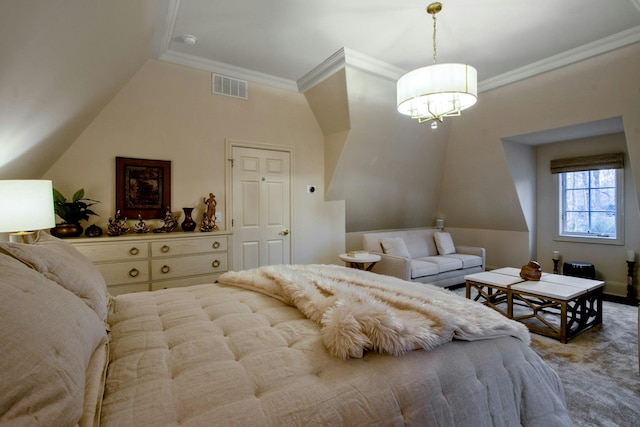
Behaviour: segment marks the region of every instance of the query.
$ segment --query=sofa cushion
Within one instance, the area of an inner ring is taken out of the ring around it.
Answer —
[[[434,234],[434,238],[439,255],[446,255],[455,253],[456,251],[451,235],[447,232],[437,232]]]
[[[441,273],[448,271],[457,270],[462,268],[462,260],[458,259],[447,256],[434,256],[430,257],[419,258],[422,260],[430,262],[438,265],[439,271]]]
[[[406,258],[410,258],[410,255],[406,245],[403,239],[399,237],[392,237],[390,238],[383,238],[380,242],[382,249],[385,254]]]
[[[438,255],[433,236],[433,230],[421,230],[411,230],[403,231],[401,236],[402,236],[413,259],[428,256]]]
[[[459,259],[462,263],[462,268],[470,268],[475,267],[482,266],[482,257],[474,255],[456,253],[454,254],[449,254],[445,257]]]
[[[413,279],[432,275],[436,275],[440,272],[438,264],[421,259],[411,259],[411,278]]]

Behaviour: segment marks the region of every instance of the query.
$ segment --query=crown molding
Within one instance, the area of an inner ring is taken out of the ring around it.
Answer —
[[[299,92],[303,93],[335,74],[339,70],[348,66],[373,74],[386,79],[395,81],[405,72],[401,69],[387,63],[345,47],[343,47],[298,80],[297,83]]]
[[[594,42],[581,46],[527,65],[488,79],[484,80],[478,84],[478,92],[484,92],[509,84],[529,78],[539,74],[563,67],[616,49],[636,43],[640,41],[640,25]]]
[[[159,59],[161,55],[169,49],[175,24],[181,1],[182,0],[163,0],[159,3],[156,24],[156,30],[154,33],[152,43],[152,56]]]
[[[295,81],[290,80],[255,71],[221,62],[210,60],[179,52],[168,50],[159,57],[159,59],[170,62],[224,75],[267,85],[287,90],[298,91]]]
[[[347,66],[390,80],[396,80],[407,71],[345,47],[339,50],[298,80],[294,81],[216,61],[209,60],[170,50],[171,39],[181,0],[162,0],[158,15],[158,28],[153,38],[152,54],[155,58],[178,64],[231,76],[301,93],[305,92]],[[478,93],[484,92],[519,81],[629,45],[640,42],[640,25],[602,39],[550,57],[484,80],[478,83]],[[634,6],[640,11],[640,0],[631,0]]]

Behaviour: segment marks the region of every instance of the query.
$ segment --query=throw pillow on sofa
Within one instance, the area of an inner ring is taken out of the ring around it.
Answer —
[[[383,238],[380,242],[382,249],[385,254],[406,258],[410,258],[411,256],[405,243],[403,239],[399,237],[395,237],[393,238]]]
[[[450,233],[446,232],[434,232],[434,237],[436,245],[439,255],[444,255],[457,253],[451,236]]]

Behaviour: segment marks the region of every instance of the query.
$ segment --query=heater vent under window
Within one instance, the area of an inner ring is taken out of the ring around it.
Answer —
[[[248,99],[248,82],[246,81],[217,74],[212,74],[213,86],[213,93],[243,99]]]

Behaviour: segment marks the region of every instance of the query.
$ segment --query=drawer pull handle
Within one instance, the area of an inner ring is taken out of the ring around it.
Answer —
[[[166,265],[163,265],[161,268],[161,272],[165,274],[170,272],[170,267]]]
[[[212,262],[212,266],[215,268],[218,268],[220,265],[220,261],[216,259]]]
[[[139,249],[135,247],[132,247],[129,251],[130,255],[134,255],[134,256],[138,254],[139,254]]]
[[[129,272],[129,276],[134,278],[138,276],[139,274],[139,270],[135,268],[132,268]]]
[[[165,245],[164,244],[161,248],[161,250],[164,254],[165,253],[169,252],[170,248],[169,246]]]
[[[218,249],[220,246],[220,242],[216,241],[212,244],[213,249]]]

